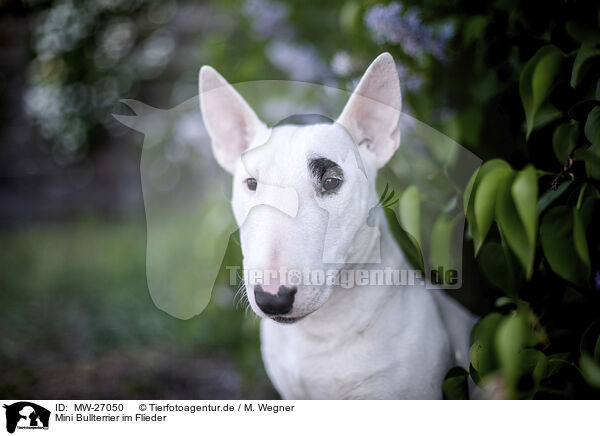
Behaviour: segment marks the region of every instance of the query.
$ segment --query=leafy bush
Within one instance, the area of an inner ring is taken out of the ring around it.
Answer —
[[[552,398],[597,396],[600,385],[600,350],[599,295],[600,289],[598,215],[600,164],[600,103],[598,10],[596,6],[554,2],[534,9],[511,2],[497,1],[485,11],[460,17],[457,28],[461,29],[454,41],[459,52],[477,51],[480,55],[461,65],[482,82],[469,84],[469,89],[476,90],[487,81],[497,84],[480,101],[457,111],[458,133],[463,120],[475,122],[468,133],[459,133],[463,140],[476,139],[471,145],[482,157],[497,156],[506,157],[487,160],[473,177],[465,194],[465,210],[468,222],[468,243],[472,242],[479,267],[485,277],[500,293],[495,310],[481,318],[473,330],[468,373],[454,368],[448,373],[444,393],[447,398],[465,397],[466,377],[488,388],[488,395],[501,398]],[[494,135],[499,123],[504,124],[502,139]],[[469,115],[474,109],[483,114],[480,120]],[[517,89],[522,108],[514,108]],[[507,132],[517,140],[508,140]]]

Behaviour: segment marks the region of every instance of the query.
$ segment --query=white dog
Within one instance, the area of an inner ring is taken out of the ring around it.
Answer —
[[[387,163],[399,145],[400,85],[392,56],[384,52],[370,65],[336,122],[327,124],[266,126],[237,92],[212,67],[204,66],[200,72],[200,98],[202,113],[217,162],[233,176],[232,208],[238,222],[245,270],[279,271],[281,267],[316,270],[365,268],[365,259],[382,259],[378,268],[410,269],[409,265],[394,240],[380,208],[374,215],[378,232],[369,227],[369,212],[379,199],[375,189],[376,171]],[[424,286],[400,286],[364,285],[346,289],[334,283],[293,285],[281,276],[272,283],[250,278],[245,279],[246,293],[252,309],[263,318],[261,325],[262,352],[267,373],[284,399],[441,399],[443,378],[448,369],[457,364],[468,367],[469,334],[475,318],[441,291],[427,291]],[[280,202],[280,207],[256,205],[256,196],[269,191],[269,187],[278,187],[269,203]]]

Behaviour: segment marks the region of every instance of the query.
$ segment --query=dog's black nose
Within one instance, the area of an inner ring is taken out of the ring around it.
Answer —
[[[282,285],[280,286],[276,295],[263,291],[261,285],[255,285],[254,289],[256,305],[267,315],[281,315],[289,313],[292,308],[297,290],[296,286],[289,288]]]

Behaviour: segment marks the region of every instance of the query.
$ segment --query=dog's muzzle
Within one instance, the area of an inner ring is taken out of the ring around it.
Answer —
[[[292,309],[297,289],[295,286],[290,288],[282,285],[279,288],[277,294],[268,293],[263,290],[261,285],[254,285],[255,300],[257,305],[261,310],[261,311],[267,315],[283,315],[289,313]]]

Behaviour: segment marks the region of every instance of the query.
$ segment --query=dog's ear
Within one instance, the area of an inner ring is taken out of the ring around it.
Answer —
[[[401,109],[401,93],[398,75],[392,56],[388,53],[383,53],[376,58],[368,68],[343,110],[337,121],[347,129],[359,147],[365,147],[374,154],[376,166],[380,168],[386,164],[398,147],[400,142],[400,134],[398,126]]]
[[[208,133],[211,138],[213,153],[217,161],[224,169],[233,174],[236,161],[258,135],[263,135],[267,129],[240,94],[215,70],[209,66],[203,66],[200,71],[199,78],[200,103],[203,120]]]

